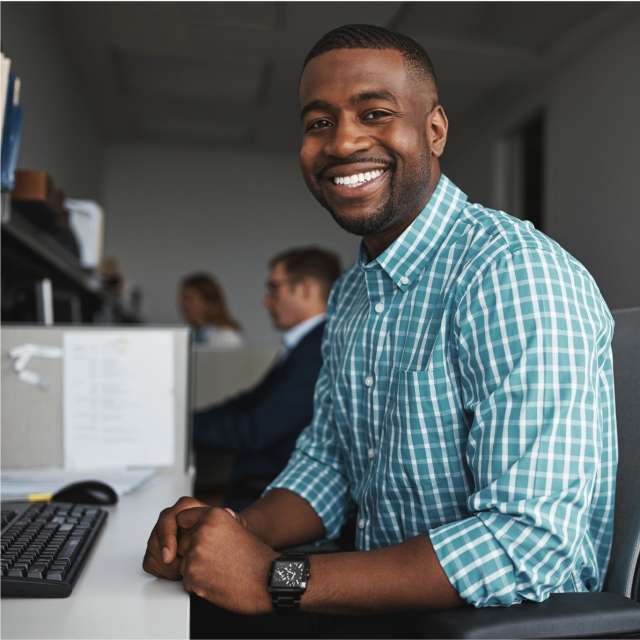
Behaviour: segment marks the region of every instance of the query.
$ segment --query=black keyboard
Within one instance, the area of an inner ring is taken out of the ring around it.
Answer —
[[[87,558],[88,553],[107,517],[107,511],[96,506],[59,503],[2,502],[1,571],[1,596],[40,597],[66,597],[70,595]]]

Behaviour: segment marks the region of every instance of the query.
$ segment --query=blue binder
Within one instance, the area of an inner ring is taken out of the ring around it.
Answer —
[[[19,84],[16,92],[16,82],[20,82],[12,70],[9,79],[2,138],[1,159],[0,184],[2,191],[11,191],[15,185],[15,172],[18,156],[22,123],[22,108],[19,101]]]

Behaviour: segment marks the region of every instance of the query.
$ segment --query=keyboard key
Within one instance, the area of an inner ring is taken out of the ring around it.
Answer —
[[[54,570],[50,569],[47,573],[46,575],[46,579],[48,580],[55,581],[60,581],[60,583],[63,579],[63,575],[61,570]]]
[[[41,567],[34,567],[29,570],[29,571],[27,575],[28,578],[37,579],[43,579],[44,575],[45,569]]]
[[[49,568],[49,570],[59,571],[62,572],[63,577],[66,576],[66,575],[69,570],[71,566],[70,563],[66,563],[68,564],[58,565],[54,565]]]
[[[15,567],[11,569],[10,569],[8,573],[9,578],[10,577],[23,577],[25,574],[25,569],[21,567]]]
[[[59,559],[67,559],[72,560],[76,553],[80,544],[80,540],[71,538],[66,544],[59,554]]]

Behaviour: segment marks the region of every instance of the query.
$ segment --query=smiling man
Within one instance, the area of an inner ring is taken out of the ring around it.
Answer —
[[[304,611],[350,613],[416,608],[510,605],[525,600],[542,601],[555,592],[600,590],[610,551],[617,456],[611,354],[612,318],[593,280],[582,265],[529,224],[471,202],[441,171],[439,161],[445,147],[448,124],[428,55],[411,39],[378,27],[351,24],[324,35],[307,56],[299,87],[302,124],[301,166],[308,188],[344,230],[363,236],[358,263],[333,286],[323,344],[323,366],[316,386],[313,420],[300,437],[288,465],[259,501],[238,515],[205,507],[187,497],[163,512],[150,538],[144,567],[154,575],[183,580],[186,589],[224,608],[244,614],[301,607]],[[357,512],[356,552],[290,557],[275,550],[338,534],[349,514]]]
[[[317,60],[323,47],[320,42],[314,57],[309,59],[300,83],[301,115],[304,137],[300,155],[303,176],[311,192],[345,230],[364,237],[369,257],[375,257],[398,236],[422,210],[439,179],[438,159],[443,152],[447,134],[447,118],[438,100],[433,70],[425,53],[422,65],[408,63],[402,51],[383,49],[373,54],[371,49],[329,49]]]

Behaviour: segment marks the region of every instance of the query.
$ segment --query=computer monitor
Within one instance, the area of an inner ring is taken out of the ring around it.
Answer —
[[[185,470],[190,466],[191,416],[191,353],[189,328],[183,327],[58,326],[3,325],[1,331],[2,396],[1,427],[2,466],[7,469],[69,466],[69,441],[65,442],[64,424],[73,416],[75,429],[83,427],[79,403],[88,402],[87,412],[93,416],[111,401],[114,411],[110,418],[122,416],[121,424],[132,419],[145,420],[145,415],[160,415],[163,423],[173,428],[173,454],[169,458],[160,452],[157,466]],[[116,357],[100,360],[101,370],[112,367],[112,380],[97,378],[98,392],[108,394],[99,398],[88,391],[84,396],[68,392],[70,384],[84,384],[83,368],[92,376],[95,369],[91,354],[115,346],[134,346],[136,371],[126,373],[127,361]],[[162,380],[163,391],[154,397],[150,390],[139,399],[126,396],[126,380],[132,380],[143,389],[147,377],[152,385],[155,380]],[[87,429],[89,448],[96,445],[95,435]],[[166,419],[158,407],[170,407],[173,415]],[[118,438],[118,424],[108,436]],[[109,455],[109,441],[105,441],[105,456]],[[128,466],[147,466],[137,464],[128,459]],[[109,467],[114,465],[113,460],[107,460]],[[122,437],[126,439],[127,433],[121,430]],[[121,367],[114,374],[113,367]],[[157,369],[165,370],[160,376]]]

